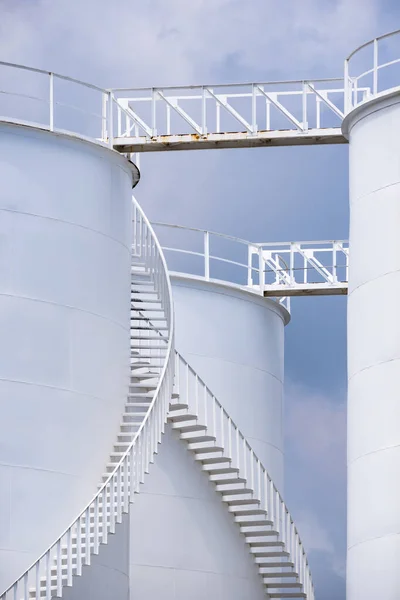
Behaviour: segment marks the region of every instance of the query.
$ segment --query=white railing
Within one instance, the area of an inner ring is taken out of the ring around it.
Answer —
[[[90,565],[92,554],[98,554],[100,543],[107,543],[108,535],[115,532],[116,523],[121,523],[123,513],[127,513],[151,462],[164,429],[173,387],[175,359],[174,350],[174,319],[171,288],[164,256],[151,226],[137,202],[133,199],[133,215],[134,249],[136,256],[141,258],[148,272],[152,274],[155,287],[163,301],[163,308],[168,328],[168,345],[165,360],[154,396],[144,420],[130,445],[112,472],[93,498],[83,509],[73,522],[9,588],[0,596],[0,600],[37,600],[45,598],[47,600],[54,596],[61,597],[63,585],[72,586],[73,574],[82,575],[82,565]]]
[[[400,85],[400,29],[376,38],[360,46],[349,55],[345,61],[344,71],[345,91],[345,114],[364,101],[372,98],[382,92],[386,92]]]
[[[344,94],[343,79],[289,81],[236,84],[146,88],[113,89],[112,93],[119,107],[115,138],[136,138],[136,143],[145,143],[158,138],[191,134],[196,139],[213,134],[229,134],[229,132],[242,132],[253,136],[262,131],[293,130],[303,134],[312,129],[339,127],[344,115]]]
[[[305,550],[294,522],[284,501],[268,473],[240,430],[217,399],[201,379],[180,354],[176,352],[176,364],[175,368],[177,387],[181,402],[188,404],[188,412],[197,415],[197,423],[207,426],[207,433],[216,438],[216,445],[224,448],[224,456],[230,458],[232,467],[239,469],[238,476],[244,478],[248,483],[247,487],[253,490],[253,499],[260,501],[260,508],[266,511],[269,520],[273,521],[273,530],[278,532],[280,541],[284,543],[285,550],[290,553],[289,561],[294,562],[294,570],[297,574],[308,600],[314,600],[314,590],[309,566]]]
[[[181,273],[213,281],[221,281],[237,285],[259,294],[279,298],[281,303],[288,296],[317,294],[321,295],[346,293],[348,278],[348,241],[289,242],[277,243],[254,243],[238,238],[205,230],[155,222],[154,225],[166,256],[169,268],[172,273]]]
[[[54,132],[70,133],[105,143],[110,147],[114,145],[113,136],[117,126],[115,122],[117,114],[121,114],[121,106],[117,105],[112,91],[60,74],[7,62],[0,62],[0,120],[6,121],[26,123]]]

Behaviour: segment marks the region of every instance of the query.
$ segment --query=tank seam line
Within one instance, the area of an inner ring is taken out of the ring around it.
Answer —
[[[377,276],[365,282],[361,283],[350,291],[349,296],[350,296],[356,291],[362,287],[371,283],[375,282],[380,279],[389,275],[394,274],[400,272],[400,269],[393,269],[395,270],[387,271],[387,272]]]
[[[87,397],[106,403],[108,402],[107,398],[103,398],[99,396],[93,394],[87,393],[71,388],[64,387],[43,383],[33,382],[3,377],[0,376],[0,382],[5,382],[16,383],[24,385],[29,385],[51,389],[55,391],[60,391],[72,393],[76,395]]]
[[[285,455],[284,454],[283,450],[276,445],[267,441],[263,440],[253,436],[251,436],[247,435],[249,436],[244,436],[247,441],[253,440],[267,445],[277,450],[283,455]]]
[[[377,367],[382,365],[400,360],[400,357],[396,357],[394,358],[393,358],[375,363],[372,365],[366,366],[359,370],[348,378],[348,382],[349,382],[355,377],[359,374],[364,372],[372,368]]]
[[[12,464],[4,463],[0,460],[0,467],[4,467],[10,469],[10,470],[15,469],[22,469],[26,470],[44,472],[48,473],[57,474],[70,477],[77,479],[86,479],[86,477],[62,471],[58,471],[53,469],[43,468],[25,465],[19,464]]]
[[[386,535],[377,536],[358,542],[350,546],[348,546],[348,550],[350,550],[362,544],[380,539],[382,539],[388,537],[392,537],[400,535],[400,531],[397,531],[397,532],[385,534]]]
[[[153,564],[138,562],[129,562],[130,566],[148,567],[157,569],[158,568],[166,569],[176,571],[181,571],[199,573],[207,573],[221,575],[221,572],[217,571],[208,570],[202,569],[194,569],[182,568],[174,566],[155,565]],[[236,579],[248,580],[249,578],[245,576],[235,575]],[[222,573],[222,575],[228,577],[232,577],[232,573]]]
[[[282,380],[277,376],[267,370],[261,369],[261,368],[243,363],[236,362],[216,356],[211,356],[197,353],[193,352],[189,352],[188,355],[196,356],[213,360],[220,360],[231,364],[245,367],[253,369],[269,375],[275,379],[282,384]]]
[[[357,197],[357,199],[351,204],[356,204],[363,199],[364,199],[382,190],[384,190],[394,186],[400,185],[400,181],[399,181],[388,184],[384,185],[385,186],[380,187],[368,192],[367,193]]]
[[[6,208],[1,207],[0,210],[2,212],[6,212],[14,214],[21,214],[27,216],[53,221],[71,226],[77,227],[101,236],[113,241],[125,249],[130,253],[130,246],[125,244],[116,238],[107,234],[87,226],[71,221],[65,220],[58,218],[25,211]]]
[[[125,331],[130,331],[130,328],[123,325],[117,321],[113,319],[95,312],[82,308],[77,307],[72,305],[64,304],[50,300],[43,299],[37,298],[5,292],[0,292],[0,296],[19,299],[51,305],[56,307],[60,307],[90,315],[95,316],[111,323],[121,328]]]
[[[370,456],[377,453],[382,452],[400,447],[400,444],[396,444],[394,445],[388,446],[374,450],[373,450],[362,455],[348,462],[348,466],[349,466],[353,464],[359,460],[367,456]]]

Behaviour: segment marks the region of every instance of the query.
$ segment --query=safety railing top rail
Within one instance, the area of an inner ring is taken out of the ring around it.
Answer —
[[[0,600],[15,600],[21,591],[24,600],[32,597],[29,586],[36,586],[36,599],[43,598],[40,587],[41,575],[46,580],[45,597],[49,600],[53,596],[51,574],[52,560],[57,559],[57,596],[61,594],[63,576],[61,572],[61,561],[63,554],[61,543],[66,543],[67,569],[68,585],[72,585],[72,540],[76,538],[78,569],[76,573],[80,574],[82,563],[90,564],[91,548],[98,551],[99,539],[107,539],[107,533],[115,528],[115,521],[120,522],[122,513],[127,511],[127,507],[134,490],[133,485],[128,488],[127,481],[134,482],[138,485],[142,478],[157,444],[165,423],[173,386],[175,360],[174,337],[174,315],[171,285],[163,252],[152,227],[137,201],[133,197],[134,215],[140,223],[138,227],[134,227],[134,234],[140,237],[139,242],[134,240],[136,248],[140,248],[150,269],[154,274],[154,284],[162,295],[169,337],[165,358],[155,393],[144,418],[132,441],[115,467],[90,501],[67,528],[59,536],[19,578],[0,595]],[[82,539],[82,525],[88,534],[90,517],[94,517],[94,543]],[[103,505],[110,502],[110,510]]]
[[[0,61],[0,110],[1,120],[33,125],[54,132],[69,133],[85,137],[97,142],[102,142],[113,148],[114,118],[116,114],[116,106],[112,91],[62,74],[8,62]]]
[[[344,65],[345,99],[345,114],[364,101],[372,98],[378,94],[387,91],[400,85],[400,29],[375,38],[363,44],[354,50],[346,59]]]
[[[263,243],[249,242],[240,238],[205,230],[158,222],[153,222],[166,255],[169,267],[172,272],[203,278],[208,281],[217,280],[240,286],[262,295],[276,295],[282,302],[284,295],[296,295],[314,293],[343,293],[343,288],[347,286],[349,259],[348,242],[343,240],[331,241],[273,242]]]

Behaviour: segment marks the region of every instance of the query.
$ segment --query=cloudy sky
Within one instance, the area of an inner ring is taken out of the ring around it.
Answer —
[[[360,43],[399,26],[400,4],[393,0],[178,0],[0,0],[0,56],[3,61],[18,62],[63,73],[106,87],[129,87],[232,82],[341,76],[344,57]],[[348,175],[346,146],[328,147],[233,150],[145,155],[141,160],[142,181],[136,195],[151,218],[219,231],[255,241],[346,238],[348,234]],[[345,298],[306,298],[292,301],[292,320],[286,331],[287,480],[285,494],[310,554],[319,600],[342,600],[345,596],[345,395],[346,391]]]

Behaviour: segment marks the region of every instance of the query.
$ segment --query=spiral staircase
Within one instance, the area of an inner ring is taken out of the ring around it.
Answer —
[[[72,523],[14,583],[0,596],[0,600],[36,600],[62,597],[65,586],[73,586],[75,578],[82,575],[84,567],[90,568],[92,556],[98,554],[122,521],[123,514],[135,509],[134,501],[156,456],[167,426],[178,432],[183,444],[215,485],[215,489],[243,535],[260,573],[267,598],[303,598],[314,600],[314,591],[306,554],[293,520],[283,500],[266,470],[239,429],[206,385],[174,347],[174,315],[170,280],[162,250],[150,224],[137,202],[133,198],[133,234],[131,280],[131,355],[129,391],[112,451],[105,464],[103,476],[97,492]]]

